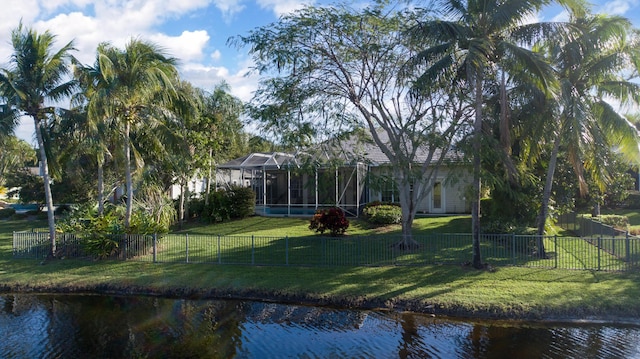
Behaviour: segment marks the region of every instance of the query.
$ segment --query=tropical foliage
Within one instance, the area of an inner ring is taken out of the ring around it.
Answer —
[[[547,0],[434,0],[422,8],[382,2],[358,10],[341,4],[327,7],[305,7],[281,18],[278,22],[231,39],[232,44],[249,47],[257,69],[264,76],[252,102],[248,105],[231,95],[228,84],[216,84],[207,92],[180,79],[177,60],[155,43],[133,38],[122,49],[106,42],[97,47],[93,65],[82,64],[71,56],[73,42],[54,50],[55,36],[49,32],[38,33],[21,25],[12,32],[13,56],[0,73],[0,186],[19,183],[25,192],[21,197],[47,205],[53,256],[56,252],[53,201],[86,203],[86,211],[61,225],[61,229],[92,222],[91,230],[118,233],[163,231],[176,222],[196,216],[215,222],[253,214],[256,194],[244,188],[217,189],[214,173],[217,164],[253,150],[300,149],[326,141],[341,141],[348,137],[377,144],[389,159],[400,206],[367,206],[363,214],[375,223],[402,222],[403,236],[399,248],[414,249],[411,228],[420,202],[427,197],[447,160],[466,161],[474,180],[465,197],[472,205],[473,267],[484,268],[480,252],[480,231],[530,231],[537,223],[537,234],[543,234],[555,214],[581,206],[616,206],[624,202],[632,183],[627,171],[636,169],[639,157],[638,112],[640,101],[640,32],[625,18],[590,13],[590,8],[580,1],[557,1],[567,10],[568,22],[532,23],[539,9],[552,3]],[[33,118],[42,180],[24,177],[35,152],[11,136],[21,115]],[[341,235],[349,223],[338,208],[317,212],[309,228]],[[107,256],[118,250],[112,242],[96,240],[96,256]],[[190,193],[194,177],[206,178],[206,192],[200,199]],[[242,116],[249,117],[261,133],[251,137],[244,132]],[[166,195],[174,183],[181,187],[178,204]],[[69,110],[50,106],[70,99]],[[533,246],[544,257],[542,236]]]
[[[55,36],[47,31],[41,34],[32,29],[26,28],[21,24],[12,31],[11,41],[13,48],[13,53],[8,67],[0,70],[0,96],[6,100],[4,107],[7,111],[3,111],[3,116],[9,116],[14,119],[21,115],[25,115],[33,118],[38,146],[40,169],[42,175],[46,202],[51,250],[50,256],[54,257],[56,253],[55,226],[54,210],[50,184],[49,165],[45,142],[49,127],[49,123],[56,109],[48,104],[57,102],[72,94],[76,86],[75,80],[67,78],[70,70],[69,63],[72,57],[71,51],[75,50],[72,41],[55,52],[54,48]],[[10,126],[5,127],[14,127],[17,121],[10,121]]]

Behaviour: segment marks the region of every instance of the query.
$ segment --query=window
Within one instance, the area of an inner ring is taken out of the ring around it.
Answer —
[[[441,182],[435,182],[433,188],[432,192],[433,200],[433,208],[436,209],[441,209],[442,207],[442,186]]]
[[[397,187],[395,183],[392,179],[388,179],[384,184],[381,193],[381,201],[384,202],[389,202],[393,203],[399,201],[399,193]]]

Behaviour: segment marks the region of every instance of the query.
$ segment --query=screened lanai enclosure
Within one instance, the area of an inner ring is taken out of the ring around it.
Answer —
[[[318,208],[337,207],[343,209],[348,216],[357,217],[364,206],[371,201],[399,202],[398,192],[393,180],[393,174],[384,156],[372,150],[367,150],[363,159],[348,154],[337,160],[335,154],[299,153],[295,154],[278,152],[266,153],[253,153],[218,166],[217,178],[219,186],[237,185],[252,188],[256,195],[256,214],[267,216],[311,216]],[[420,200],[417,207],[417,214],[443,214],[470,213],[470,204],[465,197],[466,190],[470,182],[468,168],[458,163],[452,162],[441,168],[427,196]]]
[[[293,154],[278,152],[271,153],[253,153],[218,166],[218,178],[231,185],[239,185],[252,188],[256,194],[256,213],[260,215],[284,215],[289,216],[312,215],[319,208],[337,206],[350,216],[357,216],[361,207],[369,200],[365,188],[365,180],[367,172],[367,165],[361,162],[337,165],[322,163],[305,154]]]

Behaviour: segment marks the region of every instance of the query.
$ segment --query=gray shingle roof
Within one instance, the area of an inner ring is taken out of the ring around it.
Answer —
[[[375,166],[392,163],[377,144],[371,139],[370,135],[363,136],[351,136],[346,139],[326,141],[316,146],[294,154],[281,152],[263,153],[253,153],[230,161],[217,167],[222,168],[256,168],[277,169],[289,166],[298,167],[305,163],[312,162],[320,164],[334,161],[345,164],[354,164],[360,162],[368,163]],[[463,156],[460,152],[452,148],[445,155],[445,160],[452,162],[459,162]],[[427,160],[428,150],[425,146],[416,151],[415,163],[422,163]],[[383,131],[379,131],[379,136],[382,142],[388,142],[388,135]],[[437,160],[440,156],[441,150],[437,149],[431,161]]]

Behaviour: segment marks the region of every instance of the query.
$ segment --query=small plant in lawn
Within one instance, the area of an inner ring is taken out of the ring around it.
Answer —
[[[326,209],[320,209],[316,211],[313,217],[310,221],[309,229],[322,234],[326,231],[330,232],[331,236],[337,236],[345,233],[349,226],[349,222],[346,218],[344,212],[339,208],[333,207]]]

